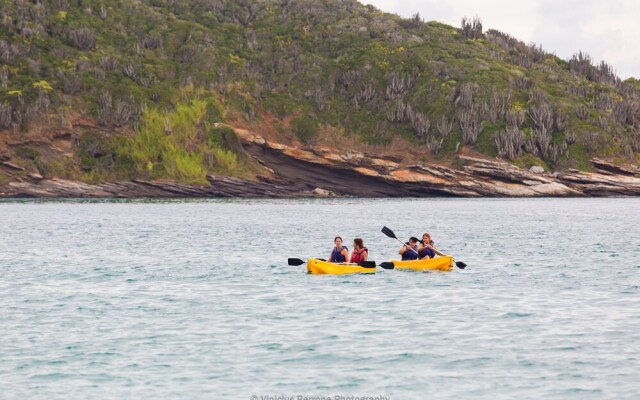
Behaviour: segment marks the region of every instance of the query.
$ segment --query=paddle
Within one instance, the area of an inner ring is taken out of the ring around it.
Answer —
[[[379,266],[385,269],[394,269],[394,265],[393,262],[383,262],[379,264]]]
[[[288,258],[288,265],[297,266],[298,266],[303,264],[307,262],[303,260],[298,258]],[[366,268],[373,268],[377,267],[375,261],[363,261],[359,263],[356,265]],[[323,259],[319,259],[317,260],[326,261]]]
[[[298,258],[288,258],[288,265],[294,266],[298,266],[303,264],[307,261],[302,260]]]
[[[381,231],[383,233],[390,238],[391,238],[395,239],[399,241],[404,245],[404,243],[399,239],[397,237],[394,232],[390,229],[388,227],[384,226]],[[391,269],[393,268],[393,264],[388,262],[384,262],[380,264],[381,267],[387,269]],[[455,262],[455,264],[459,269],[463,269],[467,267],[467,264],[463,262]],[[412,249],[414,252],[416,251]],[[390,263],[390,268],[389,266]]]
[[[400,240],[395,234],[392,230],[385,226],[384,226],[381,231],[387,236],[389,237],[397,240],[404,245],[406,244]],[[407,245],[408,248],[417,254],[419,254],[416,250],[408,246]]]

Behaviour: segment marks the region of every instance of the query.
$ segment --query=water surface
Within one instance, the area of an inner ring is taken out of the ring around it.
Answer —
[[[640,199],[561,199],[511,200],[425,199],[379,200],[333,200],[90,201],[0,201],[0,383],[0,398],[50,399],[55,398],[247,398],[258,396],[387,396],[393,399],[458,398],[493,399],[533,398],[584,399],[635,399],[640,389]],[[303,266],[286,266],[287,257],[329,256],[334,235],[342,235],[350,248],[352,237],[363,237],[374,261],[393,259],[400,245],[379,232],[385,224],[403,238],[429,231],[439,247],[470,266],[450,273],[420,273],[384,270],[374,275],[310,276]]]

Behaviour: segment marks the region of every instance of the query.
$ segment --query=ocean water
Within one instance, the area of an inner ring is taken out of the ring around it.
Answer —
[[[120,399],[127,398],[242,399],[363,398],[412,399],[443,398],[503,399],[526,398],[565,399],[636,399],[640,390],[640,198],[602,199],[410,199],[131,201],[1,201],[0,209],[0,399]],[[385,224],[403,239],[429,231],[440,249],[469,265],[444,274],[381,270],[374,275],[307,276],[305,266],[287,266],[287,257],[329,256],[334,236],[341,235],[350,249],[353,237],[363,237],[374,261],[394,259],[400,244],[379,232]]]

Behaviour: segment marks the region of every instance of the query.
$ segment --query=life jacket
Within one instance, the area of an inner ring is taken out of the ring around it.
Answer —
[[[434,250],[424,247],[421,250],[420,248],[419,254],[420,258],[423,258],[428,255],[430,259],[431,258],[434,258],[436,254]]]
[[[410,250],[409,246],[407,243],[407,248],[408,248],[402,255],[402,260],[416,260],[418,257],[418,247],[417,245],[413,248],[415,251]]]
[[[367,252],[368,254],[368,249],[365,247],[358,251],[354,250],[351,256],[351,258],[350,262],[353,263],[360,263],[362,260],[362,254],[363,252]]]
[[[342,250],[345,249],[348,251],[348,249],[346,246],[342,246],[339,250],[334,247],[334,248],[331,254],[331,259],[328,261],[338,263],[342,262],[346,262],[346,258],[341,253]]]

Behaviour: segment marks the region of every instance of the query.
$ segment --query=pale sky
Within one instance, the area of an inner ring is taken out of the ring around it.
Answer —
[[[481,17],[484,31],[494,29],[502,31],[524,42],[540,44],[545,51],[555,54],[561,58],[568,59],[580,50],[590,54],[595,64],[603,60],[610,64],[622,80],[631,77],[640,78],[640,0],[538,0],[518,1],[496,0],[451,0],[447,2],[440,0],[359,0],[365,4],[371,4],[380,10],[408,17],[418,12],[425,21],[439,21],[459,28],[462,17]]]

